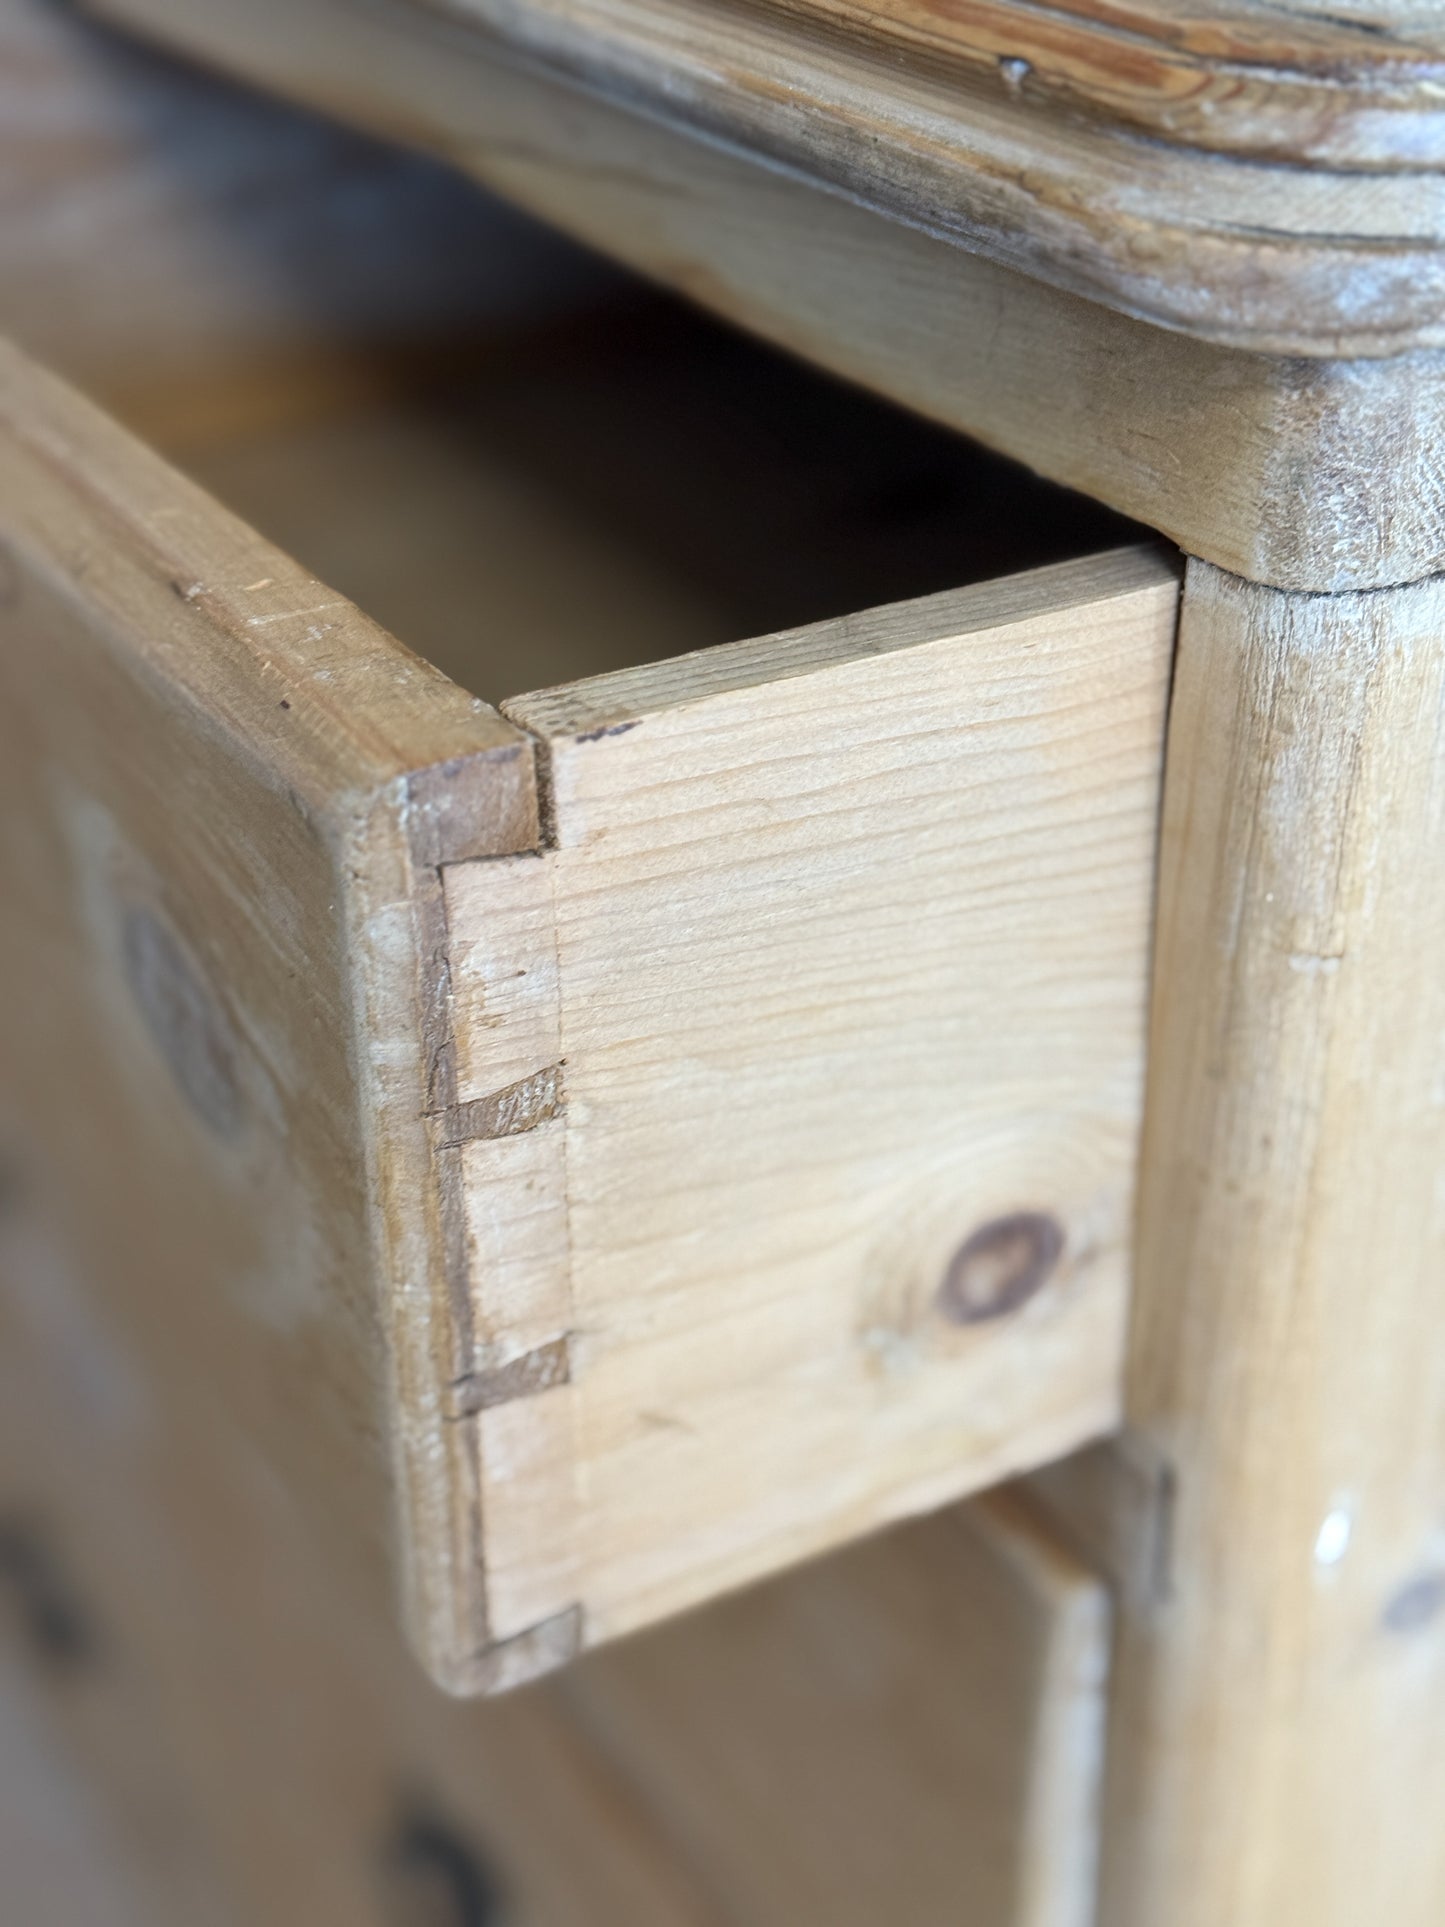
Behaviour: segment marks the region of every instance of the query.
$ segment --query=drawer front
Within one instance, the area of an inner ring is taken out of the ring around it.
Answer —
[[[465,1692],[513,1684],[595,1642],[1062,1453],[1116,1422],[1157,791],[1177,578],[1153,551],[1126,551],[512,701],[506,719],[462,693],[19,355],[0,364],[0,537],[4,543],[4,1001],[12,1142],[70,1214],[82,1258],[147,1356],[197,1383],[268,1458],[359,1578],[393,1534],[415,1639],[437,1677]]]

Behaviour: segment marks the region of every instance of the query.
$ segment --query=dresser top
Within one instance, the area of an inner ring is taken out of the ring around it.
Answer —
[[[1445,165],[1445,13],[1346,3],[1333,12],[1273,0],[752,0],[752,11],[790,21],[796,30],[849,39],[879,60],[968,82],[983,78],[1035,103],[1202,150],[1296,163],[1377,169],[1412,169]]]
[[[187,0],[88,0],[91,6],[286,90],[452,150],[467,140],[466,78],[473,62],[516,57],[627,107],[727,144],[1078,295],[1218,343],[1286,356],[1367,358],[1445,347],[1445,7],[1412,13],[1346,0],[1327,13],[1273,0],[366,0]]]
[[[1376,356],[1445,344],[1445,11],[1414,17],[1345,0],[1337,13],[1256,0],[388,0],[394,16],[472,26],[631,104],[747,148],[1062,287],[1217,342],[1286,354]]]

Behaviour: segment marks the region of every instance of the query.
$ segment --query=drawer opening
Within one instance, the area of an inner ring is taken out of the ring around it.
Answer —
[[[1138,536],[1136,525],[964,439],[839,382],[660,293],[624,282],[586,312],[465,353],[377,360],[365,385],[328,381],[325,369],[274,413],[222,418],[210,434],[177,438],[174,457],[219,498],[473,694],[495,703],[510,695],[1107,549]]]
[[[15,159],[27,185],[26,216],[6,238],[2,328],[104,405],[278,545],[474,695],[490,700],[1096,552],[1136,539],[1138,526],[1010,462],[739,333],[533,221],[441,166],[47,10],[7,26],[11,62],[88,140],[71,167],[58,171],[18,133]]]

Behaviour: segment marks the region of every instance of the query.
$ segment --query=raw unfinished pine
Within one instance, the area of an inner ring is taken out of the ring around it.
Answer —
[[[1439,985],[1445,906],[1436,867],[1445,821],[1440,725],[1445,699],[1445,586],[1438,580],[1396,593],[1305,599],[1278,595],[1193,564],[1187,581],[1170,739],[1129,1414],[1169,1477],[1167,1560],[1153,1595],[1123,1614],[1113,1723],[1106,1927],[1276,1927],[1283,1921],[1347,1927],[1371,1918],[1431,1927],[1445,1893],[1445,1764],[1437,1741],[1445,1711],[1445,1365],[1437,1339],[1445,1226],[1439,1175],[1445,1158],[1445,1018]]]
[[[29,1587],[0,1567],[0,1842],[5,1849],[6,1917],[29,1927],[293,1927],[393,1927],[399,1922],[484,1920],[502,1902],[518,1927],[724,1927],[688,1865],[611,1760],[562,1701],[533,1693],[475,1706],[446,1699],[409,1660],[394,1627],[328,1554],[311,1510],[275,1478],[256,1441],[231,1423],[206,1384],[124,1323],[108,1254],[91,1270],[66,1219],[66,1173],[32,1164],[0,1223],[0,1532],[33,1548]],[[40,1583],[76,1632],[65,1652],[38,1642],[26,1605]],[[88,1848],[99,1864],[88,1870],[109,1911],[84,1913],[77,1892]],[[48,1818],[49,1829],[11,1835],[27,1819]]]
[[[586,1642],[630,1630],[788,1562],[1053,1457],[1115,1423],[1114,1363],[1124,1302],[1156,789],[1175,594],[1173,568],[1148,551],[1127,551],[511,701],[505,709],[543,743],[548,851],[445,870],[457,1052],[456,1112],[445,1127],[470,1265],[471,1367],[455,1388],[456,1410],[475,1426],[491,1631],[502,1640],[577,1611]]]
[[[1360,362],[1336,359],[1358,347],[1336,323],[1330,340],[1302,344],[1317,358],[1238,352],[1202,335],[1231,334],[1232,295],[1207,277],[1210,298],[1190,333],[1162,329],[1019,272],[1013,257],[987,259],[976,232],[940,233],[937,221],[899,222],[869,207],[904,163],[896,145],[914,122],[858,146],[872,173],[846,194],[769,164],[767,142],[722,146],[611,101],[509,61],[492,37],[405,0],[359,8],[347,0],[190,0],[183,12],[152,0],[105,0],[105,12],[351,120],[428,146],[543,218],[775,341],[958,429],[1162,531],[1187,551],[1252,579],[1310,592],[1397,584],[1445,568],[1445,361],[1434,351]],[[1301,245],[1275,246],[1236,208],[1244,291],[1280,299]],[[1066,193],[1098,233],[1109,231],[1092,171],[1073,160]],[[1065,123],[1044,119],[1012,153],[1012,172],[1033,183],[1045,145]],[[1400,267],[1404,286],[1418,293],[1441,273],[1432,246]],[[944,125],[960,139],[979,124],[973,106],[949,97]],[[1138,219],[1119,218],[1119,241],[1135,266],[1154,258],[1140,247]],[[1134,184],[1155,151],[1131,142],[1126,176]],[[796,91],[775,79],[759,96],[773,113]],[[1297,289],[1287,295],[1291,318],[1315,312]],[[889,80],[871,72],[868,100],[888,99]],[[1180,262],[1197,265],[1198,231],[1191,225]],[[1349,311],[1372,320],[1385,310],[1375,295]],[[1358,274],[1365,246],[1347,236],[1350,274]],[[515,6],[517,23],[543,19],[548,7]],[[977,177],[960,162],[949,178],[971,188]],[[1331,224],[1323,209],[1307,223],[1316,234]],[[1289,188],[1303,194],[1314,176],[1302,171]],[[998,169],[980,168],[985,188],[999,183]],[[1047,261],[1058,268],[1076,256],[1052,251]],[[724,72],[737,70],[729,34]],[[1392,177],[1369,177],[1387,198]]]

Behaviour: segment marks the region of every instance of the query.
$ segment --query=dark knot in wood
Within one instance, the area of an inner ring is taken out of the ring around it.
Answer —
[[[1065,1247],[1065,1234],[1057,1219],[1041,1212],[1019,1212],[986,1222],[965,1241],[949,1263],[938,1296],[940,1310],[951,1322],[964,1325],[980,1323],[1006,1316],[1034,1296],[1052,1277]]]

